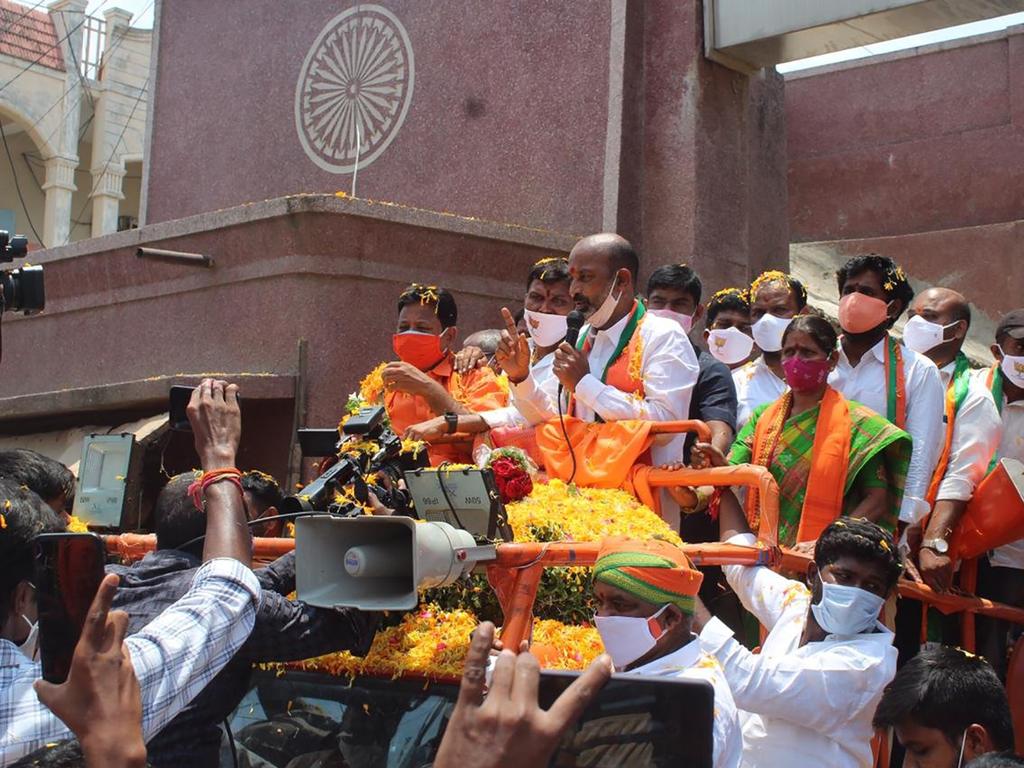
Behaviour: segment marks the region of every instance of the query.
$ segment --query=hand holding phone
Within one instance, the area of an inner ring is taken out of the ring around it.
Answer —
[[[34,541],[35,558],[34,567],[34,582],[37,592],[40,655],[44,680],[57,684],[64,682],[69,672],[76,645],[87,620],[91,606],[104,577],[105,549],[102,539],[93,533],[53,533],[38,535]]]
[[[124,611],[110,611],[119,577],[110,575],[103,578],[89,609],[81,637],[74,649],[67,680],[59,685],[40,680],[34,685],[40,701],[58,716],[78,738],[88,765],[145,766],[146,751],[141,728],[142,705],[140,687],[124,643],[129,617]]]
[[[241,433],[240,399],[237,386],[220,380],[204,379],[199,387],[171,386],[169,401],[169,421],[172,429],[179,431],[188,431],[195,433],[195,446],[204,470],[234,466]]]

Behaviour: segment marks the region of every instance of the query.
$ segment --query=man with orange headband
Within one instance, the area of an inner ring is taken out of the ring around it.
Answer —
[[[444,417],[450,433],[458,431],[458,415],[501,408],[507,404],[507,393],[490,367],[482,367],[460,374],[453,371],[453,351],[457,337],[457,308],[452,294],[443,288],[413,284],[400,295],[398,303],[398,322],[393,341],[394,350],[400,361],[390,363],[381,371],[385,387],[384,404],[395,433],[403,434],[411,427],[434,417]],[[431,462],[435,465],[445,461],[466,463],[471,460],[468,450],[449,445],[438,445],[430,449]]]
[[[679,547],[660,540],[640,541],[617,537],[604,539],[594,570],[594,596],[598,607],[595,624],[617,671],[643,676],[683,678],[710,682],[714,689],[714,767],[719,768],[739,766],[742,749],[742,739],[737,710],[723,671],[714,657],[702,651],[699,640],[691,630],[695,601],[703,576],[692,565]]]

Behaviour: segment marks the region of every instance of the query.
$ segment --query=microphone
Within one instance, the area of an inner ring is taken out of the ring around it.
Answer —
[[[577,310],[573,310],[568,315],[566,319],[567,323],[565,342],[571,346],[575,347],[578,341],[579,333],[584,323],[584,317],[582,313]]]

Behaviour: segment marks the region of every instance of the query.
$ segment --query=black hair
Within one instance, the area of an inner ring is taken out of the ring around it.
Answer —
[[[892,590],[903,570],[893,539],[893,535],[876,524],[865,519],[848,517],[838,519],[826,527],[817,541],[814,556],[815,563],[820,571],[845,556],[879,564],[885,573],[887,590]]]
[[[647,297],[656,289],[674,289],[690,295],[696,304],[700,304],[702,293],[702,283],[695,270],[684,264],[660,266],[652,272],[647,285]]]
[[[69,739],[64,741],[49,745],[32,752],[11,765],[10,768],[87,768],[86,762],[79,743],[76,739]]]
[[[733,311],[746,315],[750,314],[750,302],[749,293],[746,289],[736,288],[725,288],[714,294],[708,302],[706,312],[706,322],[708,326],[712,325],[721,311]]]
[[[875,713],[873,723],[875,729],[886,729],[907,722],[941,731],[950,744],[958,745],[966,729],[976,723],[985,727],[996,751],[1011,750],[1014,745],[1013,724],[1006,692],[998,676],[985,659],[948,646],[936,646],[922,651],[904,665],[886,687]]]
[[[48,503],[64,494],[67,505],[74,499],[75,489],[75,478],[70,469],[60,462],[30,449],[17,448],[0,451],[0,478],[11,480],[17,484],[26,486]]]
[[[262,507],[261,511],[271,507],[279,508],[284,498],[281,488],[275,479],[268,474],[258,471],[249,471],[242,476],[241,483],[243,490],[248,492]]]
[[[6,618],[11,609],[11,597],[18,584],[23,581],[31,581],[34,563],[32,540],[40,533],[62,532],[66,529],[62,518],[35,493],[27,487],[9,479],[0,479],[0,560],[3,564],[0,574],[0,623]]]
[[[534,281],[538,280],[545,284],[551,284],[561,282],[570,282],[571,278],[568,267],[568,261],[564,256],[543,258],[535,263],[530,270],[526,286],[528,291]]]
[[[1024,758],[1018,757],[1010,751],[1004,752],[993,752],[982,755],[976,758],[966,765],[965,768],[1014,768],[1018,766],[1024,766]]]
[[[159,550],[179,549],[188,542],[200,538],[192,546],[183,550],[195,554],[201,554],[203,543],[202,538],[206,532],[207,519],[205,513],[196,508],[188,492],[189,485],[201,475],[198,471],[191,471],[177,475],[170,480],[159,493],[153,512],[157,546]]]
[[[795,317],[785,330],[782,337],[783,343],[792,332],[802,332],[812,337],[819,348],[824,354],[829,355],[838,348],[838,336],[832,324],[824,318],[813,314],[803,314]]]
[[[455,326],[457,322],[457,308],[453,295],[445,288],[414,283],[404,290],[398,300],[398,313],[407,306],[414,303],[433,307],[435,313],[444,329]]]
[[[776,270],[769,270],[761,274],[753,280],[749,289],[749,300],[751,304],[755,301],[757,293],[762,286],[778,283],[785,283],[789,288],[796,303],[798,311],[807,305],[808,297],[807,289],[800,280],[786,273]]]
[[[913,300],[915,294],[903,269],[888,257],[873,253],[852,257],[837,271],[837,283],[840,296],[848,279],[869,270],[875,273],[879,278],[888,301],[897,300],[902,303],[900,314],[908,308]]]

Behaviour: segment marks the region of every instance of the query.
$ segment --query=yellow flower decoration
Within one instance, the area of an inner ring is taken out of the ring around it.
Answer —
[[[764,286],[782,282],[788,286],[792,276],[778,270],[769,270],[758,276],[752,283],[749,290],[749,300],[753,301],[760,289]]]
[[[628,372],[630,379],[642,385],[643,381],[642,370],[643,372],[643,364],[644,342],[638,326],[636,332],[637,336],[637,340],[628,363]]]
[[[709,306],[730,296],[734,296],[749,305],[750,301],[750,294],[747,289],[736,287],[728,287],[715,292],[709,302]]]
[[[67,525],[67,531],[77,533],[85,533],[89,532],[88,526],[86,522],[80,518],[71,515]]]
[[[361,380],[359,387],[359,392],[361,397],[368,404],[379,404],[383,402],[383,396],[385,391],[385,387],[382,376],[382,372],[388,363],[382,362]]]

